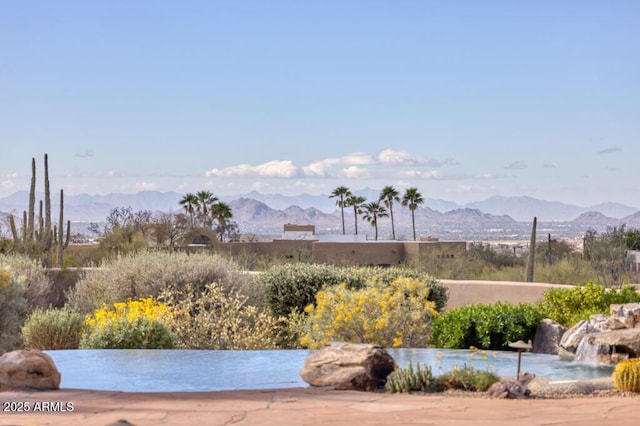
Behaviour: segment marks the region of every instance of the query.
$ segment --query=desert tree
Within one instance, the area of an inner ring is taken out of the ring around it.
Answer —
[[[408,207],[411,213],[413,234],[413,240],[416,240],[415,212],[419,206],[423,204],[424,200],[422,194],[414,187],[406,188],[406,189],[401,202],[403,206]]]
[[[367,221],[373,226],[375,230],[375,240],[378,240],[378,219],[382,217],[387,217],[388,214],[384,206],[383,206],[378,202],[371,202],[363,205],[364,212],[363,213],[363,218]]]
[[[395,228],[393,210],[393,205],[394,201],[400,202],[400,200],[398,191],[392,186],[388,185],[383,188],[381,192],[379,197],[379,201],[382,201],[386,207],[389,211],[389,216],[391,220],[392,236],[393,241],[396,239],[395,232]]]
[[[602,280],[610,286],[615,286],[620,287],[623,283],[623,279],[629,268],[629,248],[627,240],[627,234],[626,225],[624,224],[619,227],[608,227],[607,230],[600,235],[595,230],[591,229],[587,230],[583,243],[583,252],[584,256],[592,265],[596,269]]]
[[[357,236],[358,232],[358,216],[363,213],[362,207],[367,198],[351,194],[346,198],[345,205],[353,208],[354,213],[354,217],[355,233]]]
[[[349,195],[351,195],[351,191],[345,186],[339,186],[333,190],[329,198],[337,198],[336,205],[341,208],[342,230],[343,234],[345,234],[345,229],[344,208],[346,205],[346,200]]]

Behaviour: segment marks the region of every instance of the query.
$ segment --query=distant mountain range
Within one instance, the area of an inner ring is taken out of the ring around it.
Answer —
[[[497,232],[514,236],[527,233],[534,215],[540,223],[557,223],[551,226],[555,231],[570,224],[575,232],[580,232],[587,227],[602,230],[609,226],[625,224],[630,227],[640,227],[640,211],[636,208],[617,203],[608,203],[585,207],[536,199],[531,197],[509,197],[495,196],[486,200],[461,205],[454,202],[426,198],[424,205],[416,211],[416,223],[423,235],[442,234],[446,229],[449,236]],[[257,232],[280,233],[284,223],[313,224],[318,229],[327,232],[341,232],[341,217],[334,198],[324,195],[302,194],[295,196],[251,192],[230,197],[219,197],[230,204],[236,221],[244,232]],[[102,222],[113,208],[130,206],[134,211],[143,210],[170,212],[181,211],[180,201],[184,194],[172,192],[142,191],[134,194],[80,195],[65,196],[65,218],[74,222]],[[28,205],[28,191],[22,191],[0,199],[0,212],[21,215]],[[394,211],[397,230],[407,233],[411,233],[411,217],[408,209],[398,206]],[[354,219],[353,209],[345,209],[345,227],[353,233]],[[376,199],[380,191],[372,190],[357,192],[368,199]],[[57,218],[58,197],[52,196],[52,217]],[[387,220],[381,218],[379,227],[382,233],[388,230]],[[359,219],[359,230],[370,231],[370,225]],[[40,193],[37,200],[44,198]]]

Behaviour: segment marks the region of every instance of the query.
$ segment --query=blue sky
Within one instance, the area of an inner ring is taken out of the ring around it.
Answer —
[[[124,192],[147,190],[194,192],[205,188],[221,196],[246,192],[326,194],[340,184],[352,189],[415,186],[427,197],[463,202],[482,200],[493,195],[523,195],[584,205],[613,201],[639,207],[637,173],[640,150],[640,4],[636,1],[279,1],[56,1],[0,0],[0,197],[29,187],[31,157],[35,157],[40,171],[44,152],[49,154],[52,189],[64,188],[66,194]]]

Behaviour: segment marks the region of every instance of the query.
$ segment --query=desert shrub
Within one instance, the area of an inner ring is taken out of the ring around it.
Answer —
[[[422,368],[418,362],[415,371],[411,362],[410,361],[408,367],[405,369],[397,369],[387,376],[385,384],[385,391],[392,393],[406,393],[414,391],[426,391],[433,390],[435,381],[429,366]]]
[[[70,349],[77,349],[83,332],[85,318],[79,313],[68,307],[58,309],[50,309],[46,310],[39,308],[33,311],[26,321],[22,329],[22,336],[25,347],[32,349],[47,350]]]
[[[80,343],[81,349],[171,349],[175,347],[174,337],[166,326],[159,321],[150,319],[143,317],[139,317],[133,320],[122,318],[117,319],[102,326],[91,327],[83,336]]]
[[[273,267],[259,275],[257,281],[265,288],[266,302],[276,316],[286,316],[294,309],[301,311],[310,303],[314,301],[316,293],[325,285],[335,285],[340,283],[342,276],[338,267],[330,265],[298,263],[294,264],[287,264]]]
[[[623,286],[620,290],[606,288],[602,285],[589,282],[583,286],[552,289],[544,293],[542,300],[539,304],[539,309],[548,317],[565,326],[570,327],[582,320],[587,320],[592,314],[608,313],[610,304],[640,302],[640,295],[635,286]]]
[[[363,288],[352,289],[345,283],[334,286],[326,286],[317,293],[315,306],[310,303],[305,310],[309,315],[306,332],[301,341],[301,345],[313,348],[318,348],[333,340],[376,344],[395,347],[426,347],[430,331],[432,318],[437,315],[434,303],[428,300],[429,288],[424,282],[417,279],[400,277],[389,284],[372,279]]]
[[[86,317],[85,322],[88,327],[100,327],[108,325],[112,322],[121,319],[125,319],[131,321],[141,317],[162,322],[166,321],[171,315],[169,308],[165,305],[157,301],[150,297],[135,300],[129,299],[125,302],[119,302],[112,305],[104,305],[92,314]]]
[[[437,387],[443,390],[455,389],[478,392],[484,392],[493,384],[499,381],[500,377],[492,371],[484,370],[476,370],[473,366],[464,364],[462,367],[454,366],[451,371],[443,374],[437,378]]]
[[[5,255],[0,253],[0,266],[7,267],[13,277],[21,283],[25,290],[24,295],[28,303],[29,310],[39,307],[45,308],[49,306],[48,295],[51,284],[49,279],[44,269],[39,262],[24,255],[17,254]]]
[[[125,302],[119,302],[112,305],[104,305],[92,314],[88,315],[85,320],[86,330],[83,335],[79,346],[84,349],[169,349],[175,347],[175,338],[165,324],[169,322],[171,313],[167,306],[151,298],[144,298],[136,300],[129,299]]]
[[[276,316],[286,316],[294,309],[301,311],[307,306],[315,301],[316,293],[324,286],[331,286],[344,283],[350,288],[362,288],[368,280],[375,279],[382,283],[389,283],[401,276],[418,279],[424,282],[429,290],[429,300],[435,302],[435,308],[439,311],[446,307],[447,297],[447,289],[426,273],[410,269],[396,268],[364,267],[338,267],[330,265],[297,263],[278,266],[272,268],[258,276],[257,281],[265,288],[267,304]]]
[[[190,285],[181,290],[173,290],[164,292],[160,298],[169,308],[172,314],[168,322],[169,328],[177,337],[178,347],[188,349],[236,349],[240,350],[261,349],[277,349],[276,332],[278,319],[272,316],[264,309],[246,304],[247,298],[243,296],[223,291],[222,286],[214,283],[207,286],[203,292],[198,296]]]
[[[104,304],[111,304],[131,298],[156,297],[165,290],[170,289],[180,290],[189,284],[198,293],[203,291],[207,285],[213,282],[220,283],[225,290],[244,294],[252,303],[259,304],[263,299],[263,292],[261,288],[254,285],[252,277],[248,274],[241,272],[233,262],[221,256],[202,253],[177,253],[145,251],[120,257],[112,261],[106,261],[98,268],[88,271],[68,295],[69,304],[83,313],[90,313]]]
[[[441,348],[464,349],[471,347],[478,347],[483,349],[504,350],[508,349],[508,343],[519,340],[525,341],[533,339],[536,328],[545,315],[535,305],[529,304],[512,305],[499,302],[492,305],[470,305],[450,310],[436,317],[433,322],[432,345]]]
[[[580,284],[591,281],[597,277],[597,271],[593,268],[589,262],[576,256],[561,259],[551,264],[540,262],[536,264],[534,280],[537,282],[572,285]]]
[[[300,342],[303,335],[305,335],[307,314],[294,309],[285,317],[283,316],[275,318],[275,326],[273,330],[273,338],[275,342],[275,347],[282,349],[303,349],[304,347]]]
[[[27,301],[25,295],[25,287],[21,282],[12,275],[9,268],[2,266],[0,269],[0,354],[15,349],[20,342],[20,329],[26,316],[27,310]]]

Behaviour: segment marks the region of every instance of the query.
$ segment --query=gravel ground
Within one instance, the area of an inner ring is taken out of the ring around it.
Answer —
[[[551,381],[545,377],[537,377],[527,386],[531,391],[530,399],[557,399],[580,398],[591,398],[615,396],[619,396],[638,397],[640,394],[629,392],[622,392],[614,388],[613,383],[611,378],[596,379],[588,380],[579,380]],[[444,395],[449,396],[479,398],[492,398],[484,392],[472,392],[456,390],[451,390],[443,393]],[[502,380],[513,380],[513,377],[503,377]]]

